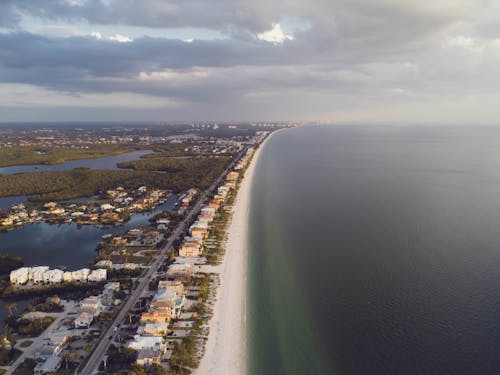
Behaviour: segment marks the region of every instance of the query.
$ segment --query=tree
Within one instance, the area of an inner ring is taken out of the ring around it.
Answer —
[[[13,316],[14,315],[12,311],[12,310],[16,310],[17,306],[18,305],[14,302],[11,302],[6,305],[6,309],[7,308],[9,312],[9,316]]]

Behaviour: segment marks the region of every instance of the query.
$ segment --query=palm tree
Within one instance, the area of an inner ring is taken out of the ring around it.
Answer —
[[[66,373],[69,374],[69,362],[71,359],[71,353],[68,351],[64,353],[63,357],[65,362],[66,368]]]
[[[6,309],[7,308],[9,312],[9,316],[13,316],[13,314],[12,310],[17,308],[17,304],[15,302],[11,302],[6,305]]]

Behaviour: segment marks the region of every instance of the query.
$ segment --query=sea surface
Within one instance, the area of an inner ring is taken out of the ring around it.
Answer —
[[[254,177],[250,217],[248,267],[248,367],[250,375],[270,374],[403,375],[500,375],[500,128],[487,127],[339,126],[313,126],[285,130],[273,135],[262,151]]]

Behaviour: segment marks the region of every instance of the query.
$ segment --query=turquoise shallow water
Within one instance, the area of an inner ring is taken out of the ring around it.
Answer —
[[[272,137],[262,151],[253,182],[248,261],[248,374],[377,374],[385,375],[416,374],[499,374],[500,367],[500,128],[472,127],[420,127],[318,126],[282,131]]]

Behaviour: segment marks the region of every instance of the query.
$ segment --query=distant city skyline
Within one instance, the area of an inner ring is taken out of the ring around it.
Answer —
[[[396,0],[291,0],[287,1],[165,0],[49,0],[38,2],[24,0],[3,0],[0,4],[0,122],[63,121],[238,121],[287,120],[347,123],[432,124],[497,124],[500,116],[498,81],[500,74],[500,2],[486,0],[442,0],[438,1]]]

